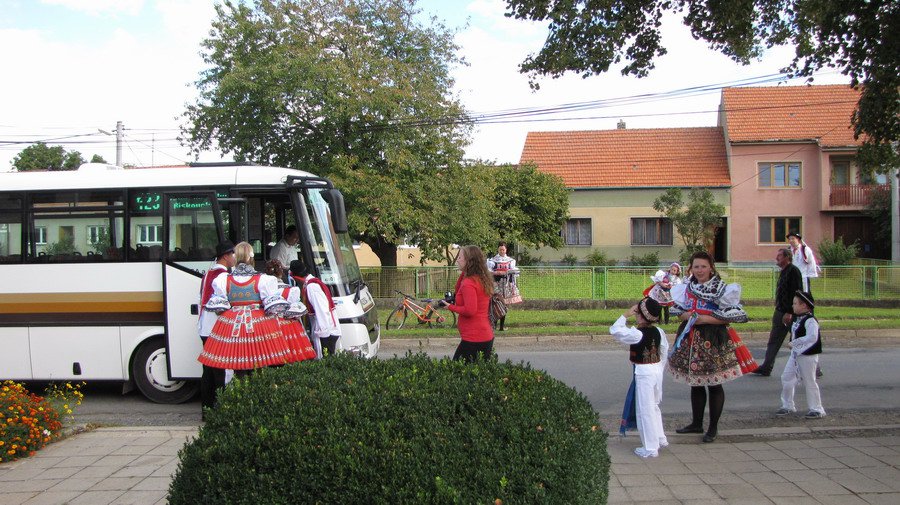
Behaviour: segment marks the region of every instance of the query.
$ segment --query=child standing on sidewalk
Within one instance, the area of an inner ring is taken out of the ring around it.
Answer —
[[[816,419],[824,417],[826,413],[821,403],[820,392],[816,380],[816,371],[819,355],[822,351],[822,346],[818,320],[813,316],[814,302],[811,292],[797,291],[793,299],[792,311],[795,315],[791,330],[791,340],[788,344],[791,348],[791,353],[781,378],[783,389],[781,397],[783,407],[775,413],[780,417],[795,412],[794,393],[798,381],[804,384],[809,411],[804,417],[808,419]]]
[[[669,446],[663,427],[659,405],[661,401],[664,366],[668,351],[668,344],[665,331],[652,325],[660,319],[661,307],[656,300],[646,297],[622,315],[610,328],[610,334],[620,342],[630,346],[629,358],[633,365],[633,380],[627,395],[620,432],[624,436],[626,429],[637,427],[643,446],[635,449],[635,454],[641,458],[657,457],[659,448]],[[627,327],[627,318],[633,315],[636,319],[637,327]]]

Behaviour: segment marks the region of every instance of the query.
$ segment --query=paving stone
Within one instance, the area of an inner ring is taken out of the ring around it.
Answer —
[[[675,498],[668,489],[664,487],[626,487],[625,488],[628,495],[634,502],[645,502],[649,501],[656,502],[663,500],[672,500]]]
[[[727,500],[731,503],[733,499],[740,500],[744,499],[749,500],[758,500],[752,503],[759,503],[759,500],[764,499],[764,495],[753,485],[746,483],[727,483],[712,485],[711,487],[720,497]]]
[[[821,451],[817,449],[808,447],[802,448],[796,448],[784,449],[783,451],[788,457],[796,459],[800,459],[817,458],[826,457],[826,454]]]
[[[67,505],[107,505],[113,502],[117,498],[123,494],[123,491],[95,491],[89,490],[79,495],[70,501],[69,501]]]
[[[170,478],[160,477],[147,477],[132,488],[134,490],[159,490],[168,491],[171,480]]]
[[[143,466],[128,466],[119,470],[112,475],[115,477],[148,477],[158,468],[151,465],[145,465]]]
[[[24,503],[34,497],[38,493],[34,492],[5,492],[0,494],[0,505],[20,505]]]
[[[777,441],[772,441],[768,443],[772,447],[783,451],[787,449],[806,449],[810,447],[806,443],[804,440],[781,440]]]
[[[720,464],[732,472],[739,474],[757,472],[764,472],[769,471],[769,469],[757,461],[746,461],[742,462],[725,462]]]
[[[113,477],[109,477],[103,479],[90,489],[99,491],[110,490],[114,490],[127,491],[144,479],[140,477],[125,477],[121,478]]]
[[[859,455],[838,456],[834,458],[849,468],[855,468],[876,467],[883,466],[884,462],[870,456],[863,454],[857,454]]]
[[[137,457],[133,455],[108,455],[103,457],[102,457],[93,464],[97,466],[107,466],[124,467]]]
[[[839,484],[826,479],[814,481],[807,481],[795,482],[795,485],[802,489],[811,496],[836,495],[847,495],[852,494],[848,489]]]
[[[753,484],[776,483],[788,482],[782,476],[777,473],[770,471],[765,472],[750,472],[738,474],[744,481]]]
[[[43,479],[65,479],[72,476],[81,469],[76,467],[58,468],[54,467],[53,468],[46,469],[34,478],[39,480]]]
[[[653,475],[636,475],[626,475],[618,476],[618,480],[623,487],[640,486],[661,486],[662,484],[660,480]]]
[[[110,466],[91,466],[82,469],[72,476],[72,478],[94,478],[92,477],[104,478],[108,477],[119,470],[119,468]]]
[[[23,481],[14,481],[0,482],[0,494],[20,492],[32,493],[37,492],[42,492],[47,490],[59,483],[63,479],[45,479],[41,480],[33,479]]]
[[[734,473],[726,467],[726,464],[705,462],[703,463],[685,463],[686,467],[692,472],[696,474],[732,473]]]
[[[828,457],[819,458],[799,459],[802,464],[811,469],[817,470],[826,469],[845,469],[847,467],[835,459]]]
[[[772,501],[765,497],[761,495],[758,497],[750,499],[744,498],[730,498],[725,501],[730,505],[775,505]]]
[[[830,480],[843,486],[853,492],[858,494],[867,493],[889,493],[893,491],[891,488],[876,480],[872,479],[857,471],[852,469],[845,469],[841,470],[823,470],[823,472]]]
[[[842,447],[847,446],[839,440],[834,439],[830,438],[823,438],[821,439],[813,439],[806,441],[807,445],[811,447],[817,448]]]
[[[820,502],[816,499],[808,496],[788,497],[778,496],[780,497],[771,497],[772,501],[777,505],[819,505]]]
[[[692,485],[678,485],[668,486],[668,490],[678,499],[683,500],[687,499],[694,500],[707,498],[712,499],[718,498],[717,494],[712,487],[704,484],[696,484]]]
[[[867,446],[857,448],[857,450],[865,454],[872,456],[889,455],[900,454],[896,449],[890,447],[880,446]]]
[[[822,453],[832,457],[859,455],[865,454],[861,450],[865,448],[858,448],[845,445],[830,447],[821,448],[819,449]]]
[[[862,437],[848,437],[844,438],[835,438],[840,441],[846,445],[857,448],[867,446],[878,446],[883,444],[877,443],[873,440]]]
[[[764,495],[776,501],[774,498],[779,497],[804,497],[808,496],[806,492],[793,483],[785,482],[766,482],[755,484],[755,485]]]
[[[867,505],[869,503],[855,495],[826,495],[824,496],[817,496],[816,498],[822,505]]]
[[[805,470],[808,468],[798,461],[793,459],[787,459],[783,460],[778,460],[760,461],[767,468],[773,471],[798,470]]]
[[[755,461],[755,458],[743,451],[735,450],[728,450],[726,451],[714,451],[710,452],[710,456],[716,461],[723,462],[733,462]]]
[[[154,503],[161,499],[164,499],[167,494],[167,491],[127,491],[110,503],[110,505],[143,505],[149,503]]]
[[[746,454],[759,461],[776,460],[790,459],[790,456],[779,450],[773,448],[769,448],[764,450],[758,450],[746,451]]]
[[[53,456],[49,457],[33,457],[29,458],[28,465],[31,468],[49,468],[55,466],[59,463],[67,459],[67,456]],[[42,452],[38,452],[38,456],[40,456]]]
[[[805,470],[784,470],[779,472],[787,481],[792,482],[827,480],[823,475],[813,470],[803,469]]]
[[[726,484],[742,484],[746,482],[737,475],[733,473],[718,473],[714,474],[698,474],[697,476],[704,482],[711,485]]]
[[[663,485],[669,486],[673,485],[696,484],[703,484],[704,482],[701,478],[695,475],[690,475],[677,474],[673,475],[659,475],[657,476]]]
[[[82,493],[79,491],[67,491],[53,492],[45,491],[23,502],[22,505],[57,505],[66,503]]]
[[[98,478],[77,478],[74,477],[66,479],[60,481],[48,490],[52,491],[84,491],[88,490],[95,485],[102,479]]]
[[[620,487],[613,488],[611,487],[609,491],[609,496],[608,503],[632,503],[631,499],[626,492],[624,488]]]
[[[874,505],[897,505],[900,501],[900,493],[868,493],[866,494],[860,494],[859,497],[863,499],[868,503]]]
[[[70,467],[76,467],[83,468],[91,465],[98,460],[102,456],[92,455],[83,456],[79,455],[66,458],[53,466],[61,468]]]

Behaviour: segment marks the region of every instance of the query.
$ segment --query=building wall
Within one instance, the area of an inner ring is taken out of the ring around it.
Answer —
[[[400,246],[397,252],[397,265],[402,267],[422,265],[421,260],[421,253],[417,247],[407,246]],[[377,267],[381,266],[380,260],[367,244],[361,242],[358,246],[354,246],[354,250],[360,267]],[[425,266],[446,266],[445,262],[426,261]]]
[[[774,144],[732,145],[730,160],[732,178],[731,211],[731,241],[730,256],[733,262],[764,262],[773,260],[778,248],[786,246],[787,240],[774,243],[760,243],[759,238],[759,217],[801,217],[801,234],[807,243],[814,246],[824,237],[831,238],[833,223],[832,217],[821,212],[823,199],[828,199],[828,182],[830,175],[827,158],[814,143]],[[801,162],[801,182],[799,188],[767,188],[759,186],[758,169],[759,163],[777,163]]]
[[[613,188],[608,189],[574,190],[569,193],[570,209],[570,218],[591,218],[592,244],[589,246],[564,246],[558,250],[547,247],[541,248],[531,253],[545,262],[558,263],[567,253],[576,256],[582,264],[590,253],[598,249],[606,253],[608,257],[622,263],[626,262],[632,254],[640,256],[657,252],[662,263],[677,260],[683,245],[677,230],[673,229],[673,246],[631,245],[631,218],[664,217],[652,207],[653,201],[665,192],[664,188],[645,189]],[[725,206],[727,218],[730,214],[730,196],[726,188],[717,188],[712,190],[717,202]]]

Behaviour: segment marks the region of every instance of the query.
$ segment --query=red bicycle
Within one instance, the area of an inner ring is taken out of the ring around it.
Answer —
[[[434,299],[424,299],[420,301],[409,295],[396,291],[401,297],[395,309],[389,314],[384,327],[388,330],[403,328],[410,314],[415,316],[418,324],[422,325],[426,324],[430,327],[454,327],[456,324],[456,314],[444,308],[439,308]]]

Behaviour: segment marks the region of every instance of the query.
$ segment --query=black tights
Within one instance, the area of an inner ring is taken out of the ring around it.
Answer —
[[[713,435],[717,434],[717,426],[724,406],[725,398],[724,389],[722,385],[717,385],[713,386],[691,386],[692,425],[696,427],[702,427],[705,408],[707,401],[707,389],[708,389],[710,417],[709,427],[707,432]]]

